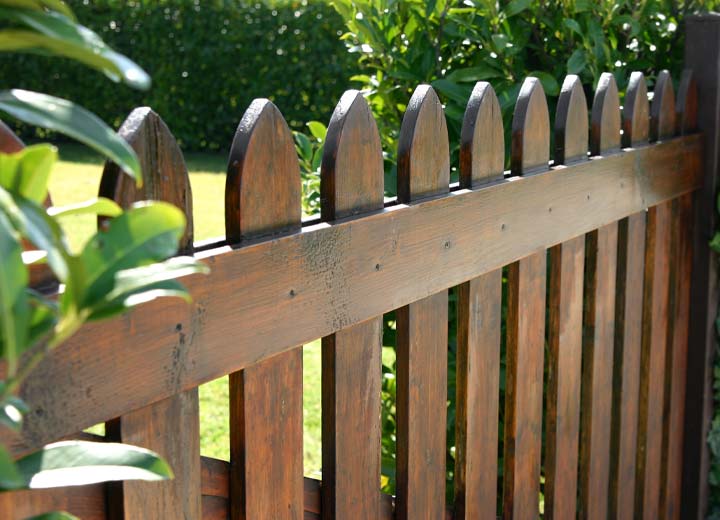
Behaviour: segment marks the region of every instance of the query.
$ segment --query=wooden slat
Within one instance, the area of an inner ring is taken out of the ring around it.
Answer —
[[[583,276],[585,241],[584,236],[579,236],[550,249],[548,343],[548,373],[546,402],[545,479],[545,518],[564,519],[575,518],[576,510],[579,433],[582,344]],[[579,77],[570,74],[564,81],[559,99],[555,124],[555,163],[559,164],[587,160],[588,140],[588,114],[587,103]]]
[[[113,518],[139,519],[146,518],[197,518],[201,515],[200,477],[199,405],[197,389],[190,389],[114,419],[107,426],[108,439],[141,446],[154,450],[167,460],[176,476],[172,481],[150,483],[135,481],[114,484],[109,487],[109,515]],[[174,138],[161,118],[148,107],[133,110],[118,132],[136,150],[142,169],[144,182],[141,189],[113,163],[106,163],[100,185],[99,196],[113,199],[126,209],[137,200],[162,200],[178,206],[186,216],[187,228],[179,246],[182,253],[192,253],[192,195],[188,173],[180,150]],[[176,331],[180,338],[174,355],[180,360],[187,355],[185,333],[180,329]]]
[[[106,486],[102,484],[93,485],[17,491],[0,493],[0,517],[4,520],[25,520],[34,516],[55,511],[65,511],[75,515],[83,520],[106,520],[106,503],[105,498]]]
[[[696,135],[569,166],[558,166],[545,174],[507,180],[475,191],[461,190],[438,199],[391,207],[362,219],[310,226],[295,234],[261,241],[238,248],[222,247],[196,254],[212,267],[211,274],[183,279],[194,299],[191,305],[174,301],[151,302],[121,318],[87,326],[43,361],[22,388],[22,395],[35,411],[26,419],[22,440],[2,432],[0,437],[18,453],[192,387],[284,351],[499,268],[537,250],[547,248],[700,186],[702,137]],[[174,358],[179,344],[178,323],[183,329],[185,359]],[[330,250],[334,254],[332,263],[323,260]]]
[[[457,310],[458,316],[456,374],[456,399],[454,511],[457,519],[492,518],[496,516],[497,491],[500,354],[502,307],[502,270],[498,269],[462,284],[458,288]],[[502,116],[497,98],[491,86],[484,81],[475,85],[466,110],[461,135],[460,172],[460,186],[470,188],[503,179],[504,144]]]
[[[665,382],[665,408],[660,506],[661,517],[667,519],[680,519],[681,493],[682,449],[685,414],[686,377],[688,346],[690,282],[692,271],[692,245],[691,241],[692,195],[688,194],[672,201],[670,261],[670,281],[667,363]],[[677,133],[684,134],[694,131],[697,125],[697,89],[691,71],[685,70],[681,79],[676,110]]]
[[[637,485],[635,505],[636,517],[651,519],[659,518],[659,503],[661,483],[661,472],[667,335],[671,213],[671,202],[664,202],[649,208],[647,220],[641,369],[640,406],[638,438]],[[675,131],[675,105],[671,78],[667,71],[662,71],[657,78],[651,109],[650,134],[652,140],[661,140],[673,135]]]
[[[0,152],[5,153],[13,153],[21,151],[24,147],[24,143],[22,141],[4,122],[0,121]]]
[[[616,289],[614,367],[612,390],[613,402],[613,419],[611,437],[610,480],[610,517],[631,520],[634,516],[634,504],[640,370],[641,335],[642,329],[643,283],[646,216],[642,211],[621,220],[618,225],[618,245]],[[646,146],[649,134],[649,107],[644,76],[639,72],[632,72],[623,110],[623,147]]]
[[[352,518],[374,520],[378,517],[381,447],[380,403],[381,381],[382,317],[380,316],[342,330],[322,339],[322,431],[323,519]],[[347,91],[335,109],[327,132],[321,174],[322,218],[327,221],[375,210],[382,210],[384,199],[384,175],[382,150],[378,130],[364,97],[357,91]],[[383,269],[382,263],[377,263],[376,270]]]
[[[542,249],[509,265],[508,274],[507,344],[504,446],[503,519],[534,519],[538,517],[540,482],[542,418],[546,277],[546,251]],[[530,77],[526,79],[519,94],[512,123],[512,173],[518,175],[546,170],[549,157],[549,116],[544,92],[539,79]]]
[[[445,512],[445,487],[447,371],[448,295],[445,289],[423,299],[410,303],[396,311],[397,343],[397,519],[407,520],[440,518]],[[449,189],[449,145],[444,113],[438,98],[431,87],[422,84],[415,91],[408,105],[400,133],[398,157],[398,193],[400,202],[410,203],[422,198],[447,193]],[[453,245],[449,240],[441,244],[444,249],[451,249]],[[426,278],[420,276],[414,283]]]
[[[298,520],[303,517],[303,436],[302,347],[298,347],[230,374],[230,463],[231,519],[268,518]],[[278,109],[269,100],[255,100],[245,113],[238,127],[229,156],[225,198],[226,234],[229,241],[235,243],[272,233],[296,230],[300,227],[300,186],[299,167],[291,133]],[[287,297],[294,297],[294,288],[286,290]],[[233,336],[226,336],[228,343],[233,345]]]
[[[583,348],[581,432],[580,455],[580,517],[603,519],[607,517],[610,462],[610,445],[612,410],[612,394],[608,389],[612,386],[614,338],[614,317],[618,223],[612,222],[586,235],[586,255],[583,323],[584,327]],[[592,107],[590,146],[592,155],[606,155],[620,151],[620,113],[618,93],[613,74],[603,73],[599,81]]]

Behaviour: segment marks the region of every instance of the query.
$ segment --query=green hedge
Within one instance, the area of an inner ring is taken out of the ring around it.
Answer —
[[[345,23],[326,2],[291,1],[274,4],[241,2],[226,0],[150,0],[134,1],[102,0],[96,1],[68,0],[83,24],[94,30],[112,47],[136,61],[152,75],[153,87],[146,93],[134,91],[125,86],[109,84],[98,74],[68,60],[55,60],[35,55],[1,55],[0,64],[0,88],[18,87],[45,92],[78,102],[112,125],[119,125],[134,106],[149,105],[161,115],[185,149],[198,150],[228,149],[239,119],[253,98],[268,97],[274,101],[293,128],[298,129],[308,120],[328,121],[336,102],[349,85],[347,79],[356,67],[355,56],[349,55],[339,37]],[[31,130],[23,128],[20,133],[29,138]]]

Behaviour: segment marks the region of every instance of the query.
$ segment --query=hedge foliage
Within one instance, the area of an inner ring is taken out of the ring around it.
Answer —
[[[81,23],[96,31],[109,45],[137,61],[152,76],[153,86],[149,92],[138,92],[124,86],[109,85],[102,76],[68,60],[55,60],[35,55],[0,55],[0,88],[23,88],[46,92],[78,102],[112,125],[118,126],[135,106],[149,105],[159,112],[185,150],[209,150],[228,149],[238,121],[253,98],[268,97],[276,103],[292,127],[298,129],[311,119],[328,121],[335,105],[346,88],[356,62],[339,39],[344,23],[334,9],[325,2],[289,1],[270,3],[251,3],[228,0],[101,0],[95,1],[67,0],[77,13]],[[22,128],[23,136],[30,137],[33,129]]]

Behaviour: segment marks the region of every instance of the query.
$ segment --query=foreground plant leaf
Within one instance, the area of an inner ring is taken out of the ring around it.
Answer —
[[[22,248],[18,237],[5,213],[0,212],[0,264],[0,353],[7,361],[7,367],[9,375],[14,375],[20,354],[26,347],[29,308],[26,289],[29,279],[28,270],[22,260]]]
[[[54,146],[47,144],[40,144],[26,147],[19,152],[11,154],[0,153],[0,185],[8,191],[19,195],[38,204],[42,204],[48,194],[48,182],[51,170],[57,159],[57,150]]]
[[[47,445],[42,450],[22,458],[15,463],[26,487],[33,489],[82,485],[121,480],[142,480],[155,481],[173,478],[172,470],[164,460],[150,450],[124,444],[80,441],[66,441]]]
[[[80,520],[79,518],[69,513],[57,511],[53,512],[46,513],[26,519],[27,520]]]
[[[101,153],[116,163],[141,185],[141,170],[139,162],[132,148],[117,134],[95,115],[70,101],[40,93],[17,89],[0,92],[0,110],[9,114],[15,118],[29,124],[56,131],[80,141]]]
[[[9,490],[20,489],[24,487],[25,481],[6,449],[0,444],[0,491]]]

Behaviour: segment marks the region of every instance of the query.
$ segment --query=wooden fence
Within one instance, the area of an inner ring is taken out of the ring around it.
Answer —
[[[63,508],[85,519],[217,519],[538,518],[542,477],[545,518],[700,518],[707,499],[707,456],[704,440],[709,414],[715,267],[706,243],[713,226],[720,104],[720,19],[703,15],[689,19],[687,63],[676,97],[670,75],[659,73],[650,104],[644,75],[632,73],[622,109],[613,75],[601,76],[590,109],[578,77],[565,78],[552,131],[543,87],[534,77],[524,80],[512,120],[511,172],[504,172],[503,120],[492,86],[478,82],[468,103],[461,135],[458,185],[451,185],[448,135],[442,106],[432,87],[418,86],[408,105],[399,136],[397,201],[385,204],[382,150],[376,125],[361,94],[350,90],[340,100],[330,122],[321,171],[322,218],[301,223],[299,170],[292,135],[275,105],[257,99],[242,118],[230,152],[225,198],[226,240],[192,245],[192,196],[182,154],[163,121],[149,109],[135,109],[120,131],[139,154],[147,180],[141,192],[112,165],[106,165],[99,192],[125,205],[145,197],[170,201],[184,210],[190,223],[180,249],[206,261],[213,272],[184,280],[194,298],[192,305],[166,300],[150,303],[117,320],[88,326],[44,361],[21,391],[32,409],[22,436],[1,438],[19,455],[103,421],[109,438],[152,448],[169,459],[177,478],[165,483],[132,482],[0,495],[0,518],[19,518]],[[397,496],[380,494],[380,411],[382,314],[395,310],[397,323]],[[322,336],[322,482],[303,477],[302,345]],[[230,374],[230,463],[200,456],[197,385]],[[458,286],[457,410],[454,503],[446,505],[445,482],[448,288]],[[503,455],[498,457],[502,323],[507,331]],[[502,275],[507,267],[507,316],[503,316]]]

